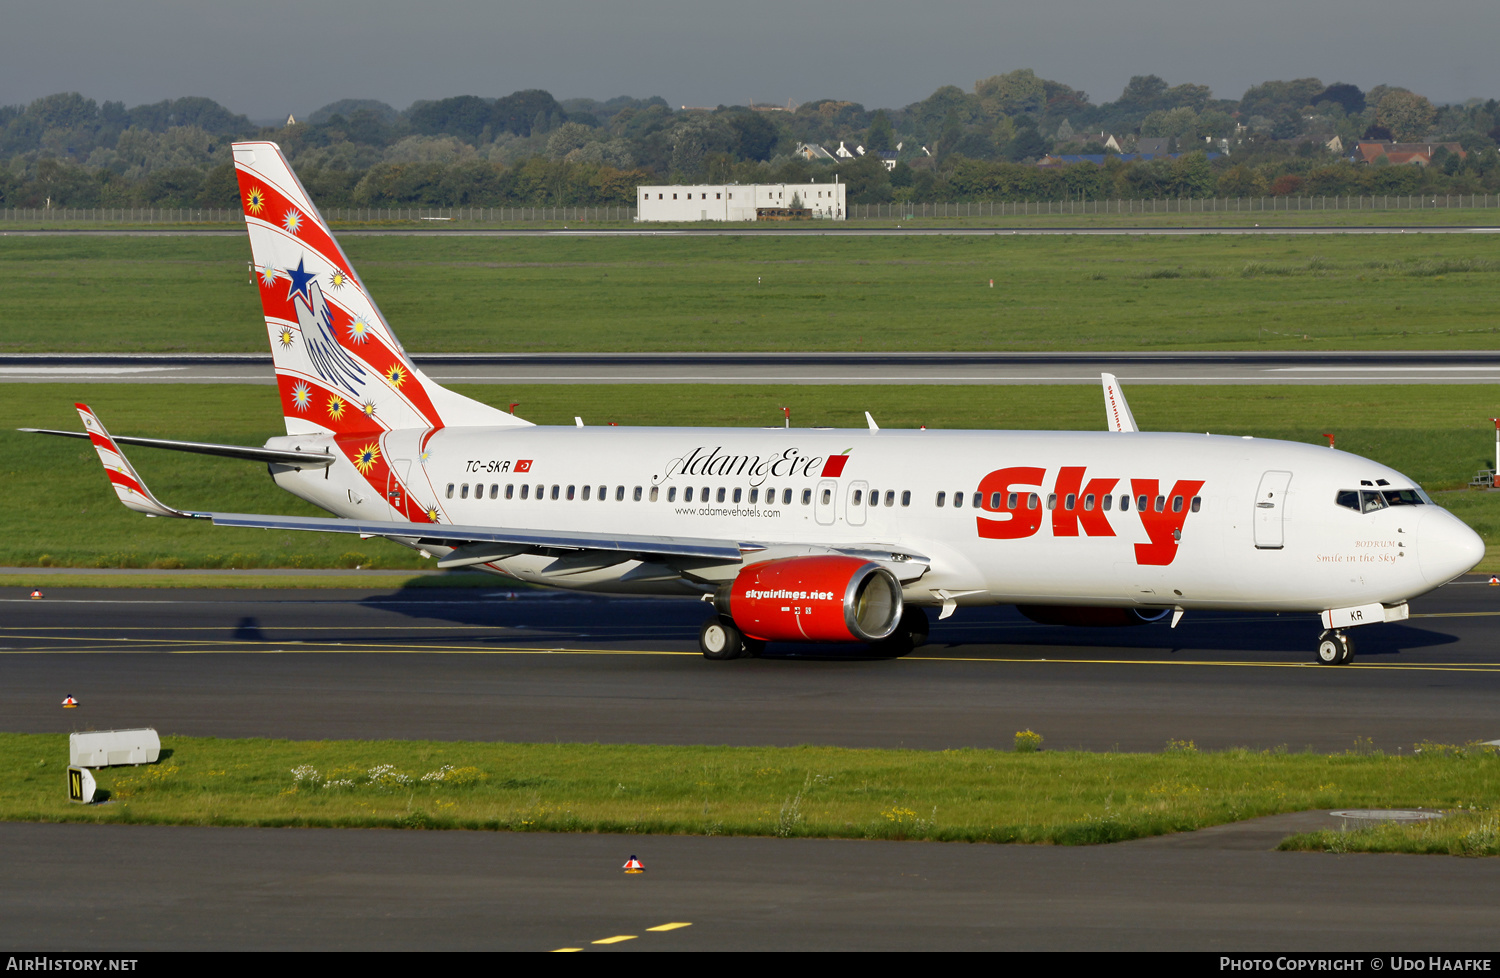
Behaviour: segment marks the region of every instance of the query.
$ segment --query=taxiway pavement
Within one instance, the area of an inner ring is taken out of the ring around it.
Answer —
[[[1170,739],[1192,739],[1201,747],[1344,751],[1359,743],[1394,751],[1427,739],[1448,743],[1500,739],[1500,589],[1469,576],[1414,602],[1411,621],[1355,629],[1356,660],[1343,668],[1313,665],[1316,616],[1189,613],[1175,631],[1163,623],[1123,629],[1074,629],[1034,624],[1008,608],[964,609],[933,628],[931,643],[902,660],[871,660],[850,651],[772,645],[770,657],[713,664],[696,653],[696,634],[708,607],[695,600],[612,598],[508,588],[312,591],[67,589],[51,579],[42,601],[14,592],[0,600],[0,713],[8,730],[32,732],[139,726],[182,735],[796,745],[805,743],[888,748],[1009,747],[1016,729],[1036,729],[1057,749],[1156,751]],[[64,714],[57,704],[70,693],[83,705]]]

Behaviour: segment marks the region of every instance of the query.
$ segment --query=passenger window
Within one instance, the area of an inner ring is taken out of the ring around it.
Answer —
[[[802,496],[801,501],[804,506],[811,504],[812,489],[804,489],[802,492]]]
[[[684,502],[692,502],[694,499],[694,488],[690,486],[684,488]]]
[[[582,487],[582,501],[589,501],[591,497],[591,492],[592,488],[589,484]]]
[[[669,502],[675,502],[677,493],[677,487],[669,487],[668,491],[667,500]]]
[[[895,490],[887,490],[885,494],[885,504],[887,508],[895,506]]]
[[[852,505],[857,506],[861,504],[863,492],[864,491],[856,489],[853,494],[852,499]]]
[[[870,490],[868,501],[868,506],[877,507],[880,505],[880,490]]]
[[[1055,493],[1053,494],[1049,494],[1047,498],[1047,504],[1046,508],[1050,511],[1056,509],[1057,497]]]
[[[460,488],[460,499],[467,499],[469,494],[469,484],[463,484]]]
[[[1130,509],[1131,497],[1127,496],[1120,496],[1120,508],[1122,512],[1128,512]]]
[[[535,491],[535,496],[539,501],[543,499],[545,494],[545,486],[541,484],[537,484]]]
[[[743,490],[737,486],[733,491],[732,501],[737,504],[741,503]]]
[[[977,491],[973,493],[972,504],[973,508],[978,509],[982,507],[982,494]]]
[[[1157,496],[1155,502],[1155,511],[1159,513],[1165,510],[1165,496]]]
[[[616,501],[624,501],[625,493],[625,488],[622,484],[621,486],[616,487],[615,498]]]
[[[909,507],[911,499],[911,491],[902,491],[901,504],[904,507]]]
[[[793,490],[789,488],[783,490],[782,501],[782,505],[791,505],[792,502]]]
[[[1076,494],[1070,493],[1065,495],[1064,504],[1065,510],[1070,511],[1075,510],[1076,498],[1077,500]]]
[[[491,484],[490,491],[490,499],[494,500],[498,498],[500,488],[499,484]]]
[[[602,485],[598,487],[598,493],[597,497],[599,501],[606,501],[607,497],[607,486]]]
[[[639,486],[635,486],[633,492],[633,500],[637,502],[642,501],[643,497],[643,487]]]
[[[1028,509],[1033,510],[1038,510],[1040,503],[1040,499],[1038,493],[1031,493],[1028,498]]]
[[[1201,497],[1196,496],[1192,498],[1191,505],[1191,512],[1196,513],[1200,512],[1201,502]]]
[[[719,487],[716,494],[716,502],[723,503],[726,499],[726,491],[724,487]]]
[[[521,487],[521,499],[525,500],[529,498],[530,484],[523,484]]]
[[[1182,496],[1178,495],[1174,495],[1172,498],[1172,512],[1178,513],[1182,512],[1184,500]]]
[[[709,487],[701,487],[700,496],[701,501],[705,502],[709,502],[710,498],[710,491]]]
[[[560,486],[557,484],[553,484],[551,488],[551,500],[558,500],[560,496]]]
[[[1087,494],[1084,498],[1084,511],[1092,511],[1095,507],[1096,500],[1094,494]]]
[[[946,492],[939,491],[936,495],[936,499],[935,503],[936,507],[941,508],[945,506],[946,498]]]
[[[748,502],[753,505],[758,502],[759,490],[758,488],[750,488]]]
[[[953,498],[953,506],[956,508],[962,508],[964,504],[964,494],[961,492],[955,492]]]
[[[826,506],[832,502],[832,490],[829,488],[823,488],[821,492],[821,504]]]
[[[1007,509],[1012,510],[1016,510],[1018,503],[1018,494],[1013,492],[1008,494],[1007,499]]]
[[[658,501],[659,488],[654,486],[650,490],[649,497],[650,501],[654,502]]]
[[[575,485],[568,485],[566,492],[566,498],[570,501],[574,500],[575,496]]]
[[[1138,511],[1149,511],[1149,497],[1145,495],[1139,495],[1136,501],[1136,507]]]
[[[505,488],[505,499],[509,500],[514,498],[514,484],[507,484]]]
[[[446,498],[450,499],[454,498],[455,484],[447,484],[446,493]]]

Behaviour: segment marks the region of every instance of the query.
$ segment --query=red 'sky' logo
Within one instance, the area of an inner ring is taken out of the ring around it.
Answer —
[[[1037,534],[1050,509],[1053,537],[1112,537],[1116,535],[1103,503],[1121,480],[1113,478],[1096,478],[1084,483],[1084,466],[1064,466],[1059,470],[1048,505],[1042,501],[1045,468],[1018,466],[997,470],[985,476],[979,484],[980,507],[992,516],[976,516],[977,535],[986,539],[1021,539]],[[1177,480],[1169,493],[1161,494],[1159,480],[1133,479],[1131,483],[1135,509],[1150,542],[1133,545],[1138,565],[1170,565],[1175,558],[1183,525],[1191,508],[1189,502],[1203,487],[1203,480]]]

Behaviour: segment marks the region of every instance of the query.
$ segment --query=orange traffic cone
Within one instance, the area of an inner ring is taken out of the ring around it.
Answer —
[[[78,701],[71,695],[67,695],[62,702],[62,706],[65,708],[74,708],[78,706]]]
[[[30,593],[30,599],[39,599],[43,598],[43,592],[39,589],[33,589]]]
[[[644,867],[636,855],[632,854],[624,866],[624,870],[626,874],[637,874],[645,872]]]

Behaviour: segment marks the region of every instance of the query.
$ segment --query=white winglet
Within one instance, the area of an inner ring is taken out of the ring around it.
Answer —
[[[879,431],[880,429],[870,413],[866,410],[865,415],[868,425],[870,431]]]
[[[1105,399],[1107,422],[1111,430],[1117,432],[1135,432],[1139,430],[1116,376],[1110,373],[1102,373],[1101,377]]]
[[[189,517],[193,515],[173,509],[158,501],[147,487],[94,413],[86,404],[76,403],[75,405],[109,479],[121,502],[129,509],[152,516]]]

